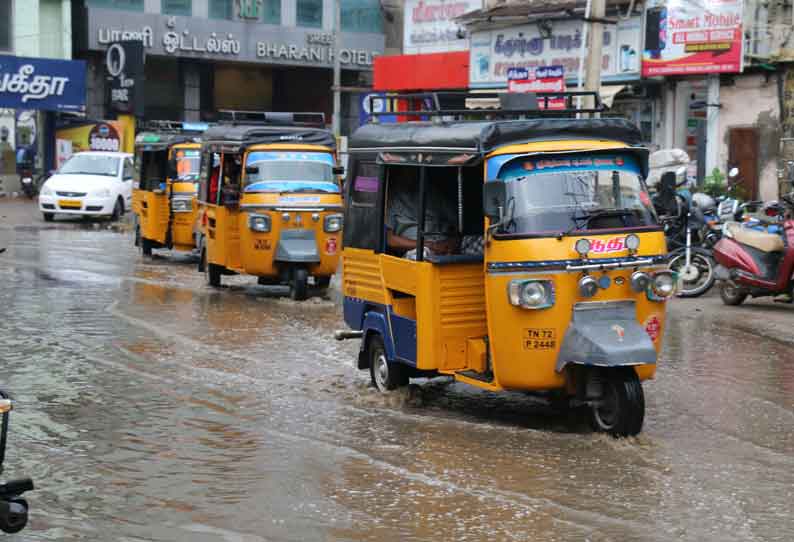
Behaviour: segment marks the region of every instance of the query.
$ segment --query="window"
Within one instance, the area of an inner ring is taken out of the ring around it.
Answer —
[[[132,160],[130,159],[125,159],[124,162],[122,180],[133,180],[135,172]]]
[[[351,174],[347,189],[349,196],[346,210],[345,223],[351,225],[343,230],[344,246],[377,250],[382,246],[383,230],[383,212],[381,200],[383,192],[383,184],[381,178],[381,167],[373,162],[358,162],[351,165]]]
[[[144,0],[87,0],[89,7],[107,8],[120,9],[134,11],[144,11]]]
[[[342,30],[350,32],[379,33],[383,32],[381,10],[379,0],[342,0]]]
[[[264,13],[264,17],[263,22],[273,24],[281,24],[281,0],[264,0],[264,6],[263,4]]]
[[[209,17],[215,19],[224,19],[231,20],[233,17],[233,8],[234,0],[209,0]]]
[[[165,15],[174,15],[191,16],[192,12],[191,5],[193,0],[161,0],[161,12]]]
[[[320,28],[322,27],[322,18],[323,4],[322,0],[297,0],[297,4],[296,8],[297,12],[297,24],[300,26]]]
[[[12,34],[12,0],[0,0],[0,51],[13,51]]]

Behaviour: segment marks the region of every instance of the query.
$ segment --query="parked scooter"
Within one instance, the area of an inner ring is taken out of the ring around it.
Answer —
[[[716,272],[721,296],[724,303],[728,305],[739,305],[749,296],[755,297],[787,295],[786,301],[790,302],[793,287],[792,274],[794,265],[794,192],[780,197],[786,208],[783,223],[783,235],[760,231],[745,226],[739,223],[725,223],[723,239],[714,248],[714,255],[718,264]],[[759,220],[765,223],[765,215],[759,215]]]

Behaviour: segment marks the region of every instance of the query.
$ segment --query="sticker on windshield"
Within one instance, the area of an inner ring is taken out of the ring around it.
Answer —
[[[622,252],[626,250],[625,241],[625,237],[616,237],[608,240],[590,239],[590,249],[589,254],[602,254]],[[575,250],[575,245],[571,247]]]
[[[320,202],[320,196],[281,196],[279,199],[279,203],[286,204],[294,204],[298,203],[303,204],[314,204]]]

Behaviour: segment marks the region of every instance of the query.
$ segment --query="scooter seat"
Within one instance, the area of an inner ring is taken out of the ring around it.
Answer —
[[[739,243],[755,248],[763,252],[776,252],[783,251],[785,247],[783,239],[780,235],[772,234],[759,231],[743,227],[740,223],[729,222],[724,225],[726,235]]]

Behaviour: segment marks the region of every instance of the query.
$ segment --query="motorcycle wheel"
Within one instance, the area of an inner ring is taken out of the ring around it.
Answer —
[[[720,285],[719,290],[720,296],[724,304],[731,306],[737,306],[743,303],[746,298],[749,295],[730,281],[723,281]]]
[[[680,281],[681,287],[677,295],[680,297],[697,297],[706,293],[714,284],[716,279],[714,262],[711,256],[700,252],[692,251],[690,258],[690,266],[686,269],[686,252],[682,250],[673,256],[669,261],[668,268],[672,271],[678,273]]]

